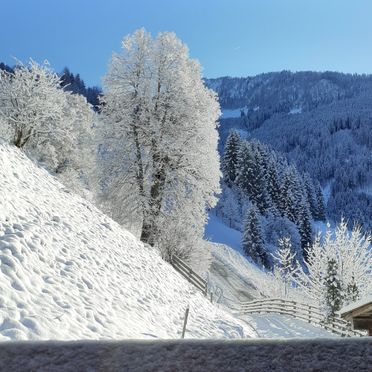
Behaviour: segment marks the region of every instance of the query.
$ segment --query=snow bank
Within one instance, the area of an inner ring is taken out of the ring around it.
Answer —
[[[172,371],[247,371],[254,372],[277,371],[356,371],[360,372],[371,371],[372,351],[372,339],[337,339],[281,340],[207,341],[194,340],[180,341],[152,341],[96,342],[4,343],[0,349],[0,370],[28,371],[32,370],[52,372],[61,371],[65,372],[72,371],[159,371],[163,372]]]
[[[190,313],[186,337],[209,337],[248,337],[255,334],[247,325],[214,306],[190,285],[167,263],[162,260],[154,250],[146,248],[132,235],[110,219],[88,202],[72,193],[44,170],[36,166],[18,150],[0,142],[0,340],[59,339],[180,338],[185,308],[190,304]]]
[[[272,338],[276,339],[291,338],[326,338],[339,337],[336,335],[331,333],[320,327],[292,317],[278,314],[271,313],[269,314],[256,314],[242,315],[242,319],[252,325],[256,331],[259,338]]]

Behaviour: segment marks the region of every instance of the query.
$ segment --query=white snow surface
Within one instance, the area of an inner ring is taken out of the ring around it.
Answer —
[[[230,118],[237,118],[241,117],[241,113],[243,110],[244,114],[247,114],[248,110],[248,108],[246,107],[241,107],[243,108],[231,109],[222,109],[222,117],[223,119]]]
[[[205,239],[215,243],[225,244],[237,251],[242,253],[241,242],[241,232],[229,227],[225,224],[216,216],[211,212],[208,217],[208,222],[205,227],[205,231],[204,235]]]
[[[298,114],[302,113],[302,108],[300,107],[293,107],[289,112],[289,114]]]
[[[55,178],[33,163],[16,149],[0,141],[0,340],[66,339],[180,338],[185,308],[190,305],[190,310],[186,338],[241,338],[255,336],[253,330],[245,323],[213,305],[168,264],[161,259],[155,250],[145,247],[131,234],[122,228],[87,201],[72,193]]]
[[[273,338],[277,339],[292,338],[328,338],[337,337],[336,335],[321,328],[290,316],[281,315],[271,313],[273,314],[250,314],[241,317],[243,319],[251,324],[255,329],[259,338]]]

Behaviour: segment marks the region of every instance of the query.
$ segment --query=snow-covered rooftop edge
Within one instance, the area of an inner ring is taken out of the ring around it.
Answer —
[[[345,314],[359,307],[365,306],[366,305],[370,303],[372,303],[372,294],[355,302],[351,303],[340,310],[339,313],[341,315]]]

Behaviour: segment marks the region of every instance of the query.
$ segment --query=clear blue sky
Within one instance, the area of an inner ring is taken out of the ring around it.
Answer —
[[[39,62],[47,59],[58,72],[66,65],[74,72],[79,72],[88,85],[100,84],[100,78],[104,73],[113,50],[119,51],[122,37],[142,26],[154,34],[160,31],[174,31],[189,46],[192,57],[199,59],[204,69],[204,76],[213,77],[228,75],[235,76],[246,76],[264,72],[283,70],[333,70],[345,72],[372,73],[372,0],[176,0],[0,0],[0,61],[13,64],[12,55],[24,61],[31,57]]]

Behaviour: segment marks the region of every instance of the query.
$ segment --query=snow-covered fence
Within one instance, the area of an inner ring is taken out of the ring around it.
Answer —
[[[175,255],[172,255],[171,259],[171,263],[174,268],[182,275],[192,284],[198,289],[203,292],[204,295],[207,296],[207,281],[205,280],[189,267],[185,262]]]
[[[271,298],[267,299],[264,299],[241,303],[241,314],[264,313],[275,313],[283,315],[289,315],[301,320],[317,325],[331,332],[344,337],[357,336],[364,336],[365,334],[359,331],[353,330],[350,323],[340,318],[334,318],[326,322],[325,321],[324,315],[318,307],[294,301],[282,299]]]

